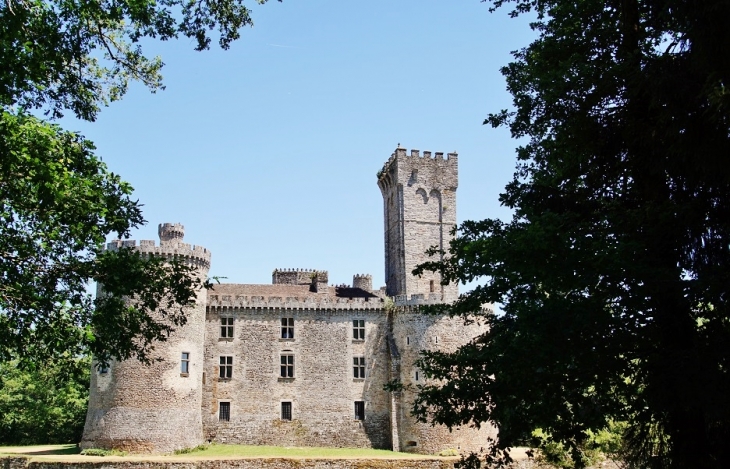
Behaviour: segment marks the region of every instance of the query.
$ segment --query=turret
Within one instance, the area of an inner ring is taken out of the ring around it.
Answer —
[[[81,444],[82,448],[96,448],[119,449],[134,452],[168,452],[181,448],[197,446],[203,442],[202,418],[201,414],[204,353],[205,310],[207,291],[203,288],[199,293],[195,304],[186,308],[187,320],[185,326],[177,326],[166,342],[154,344],[158,360],[147,366],[134,359],[111,363],[107,369],[92,369],[89,403],[86,422]],[[210,265],[211,253],[205,248],[184,243],[184,227],[180,224],[159,224],[160,245],[156,246],[154,241],[144,240],[137,246],[135,241],[113,241],[107,245],[107,249],[131,248],[147,254],[178,259],[194,267],[201,278],[206,278]],[[163,317],[154,317],[157,321],[164,321]]]
[[[358,288],[368,292],[372,291],[372,276],[368,274],[354,274],[353,279],[352,288]]]

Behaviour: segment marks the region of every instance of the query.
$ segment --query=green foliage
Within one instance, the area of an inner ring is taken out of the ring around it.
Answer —
[[[174,454],[177,455],[188,454],[200,452],[204,451],[208,449],[210,445],[208,444],[202,444],[195,447],[178,449],[174,451]]]
[[[0,42],[3,70],[0,74],[0,104],[4,108],[15,105],[25,108],[44,108],[53,116],[59,116],[68,108],[82,119],[94,120],[100,105],[120,99],[125,93],[130,80],[142,82],[153,91],[162,88],[162,59],[145,57],[139,42],[144,38],[172,39],[181,35],[193,39],[196,50],[208,49],[211,41],[210,31],[216,29],[219,45],[226,50],[240,35],[239,28],[254,24],[243,0],[165,0],[74,2],[59,0],[30,0],[17,2],[6,0],[0,4]]]
[[[240,27],[253,24],[243,0],[163,0],[75,2],[56,0],[0,1],[0,174],[0,362],[22,356],[22,365],[55,357],[91,353],[102,363],[112,358],[123,359],[133,357],[149,363],[155,342],[164,340],[174,328],[185,323],[185,310],[203,284],[192,269],[177,261],[143,256],[127,249],[103,251],[103,243],[110,234],[124,239],[132,229],[144,223],[139,203],[131,198],[132,187],[110,171],[93,152],[93,144],[81,136],[35,117],[28,111],[41,109],[54,118],[70,109],[80,119],[94,120],[101,106],[124,96],[129,80],[139,80],[153,91],[161,88],[161,59],[145,57],[139,43],[144,38],[172,39],[181,35],[194,39],[197,51],[209,48],[213,29],[222,49],[239,37]],[[85,293],[88,282],[102,282],[106,293],[95,300]]]
[[[440,270],[447,281],[485,280],[483,284],[460,298],[451,311],[463,315],[479,312],[483,303],[502,303],[503,314],[483,317],[490,328],[486,334],[454,353],[427,352],[417,365],[436,382],[422,388],[414,410],[420,418],[453,425],[491,421],[499,425],[499,442],[495,452],[524,440],[537,428],[568,452],[577,468],[585,464],[588,439],[613,421],[627,422],[621,455],[628,467],[730,467],[730,346],[730,164],[730,30],[728,1],[630,0],[516,1],[513,15],[533,11],[538,39],[514,55],[516,60],[503,69],[515,108],[491,115],[485,123],[506,127],[525,143],[517,149],[518,169],[499,200],[515,212],[511,221],[488,220],[463,222],[445,263],[430,262],[415,271]]]
[[[0,444],[39,444],[76,442],[80,440],[86,415],[90,362],[89,358],[75,359],[67,357],[63,360],[34,363],[33,367],[20,368],[17,361],[0,363]]]
[[[91,456],[97,456],[101,457],[110,456],[127,456],[127,453],[123,451],[111,449],[111,450],[107,449],[95,448],[89,448],[81,451],[80,455]]]
[[[609,426],[596,432],[586,431],[586,437],[580,444],[576,445],[578,451],[569,451],[562,442],[557,441],[541,429],[537,429],[532,432],[532,445],[538,449],[535,460],[539,463],[561,468],[573,468],[583,466],[594,466],[608,458],[617,460],[622,458],[623,446],[622,438],[627,424],[610,422]],[[577,465],[574,458],[578,458],[581,462]]]
[[[92,144],[81,137],[28,115],[3,112],[0,116],[0,229],[0,267],[4,274],[0,279],[0,362],[21,356],[26,361],[46,361],[48,357],[69,354],[73,356],[90,352],[101,361],[134,356],[148,362],[154,341],[165,339],[173,327],[185,324],[184,306],[192,302],[202,282],[189,267],[177,262],[165,263],[164,259],[144,256],[128,249],[102,251],[104,240],[112,231],[122,236],[143,221],[138,202],[130,199],[131,187],[112,174],[94,154]],[[94,300],[85,292],[88,280],[103,282],[106,294]],[[164,322],[152,318],[151,311],[156,311]],[[128,304],[123,297],[136,299],[135,304]]]

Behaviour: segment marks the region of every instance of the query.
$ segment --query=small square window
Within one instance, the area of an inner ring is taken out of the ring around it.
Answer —
[[[108,365],[104,365],[98,368],[98,370],[99,374],[104,375],[108,374],[109,372],[109,367]]]
[[[230,402],[220,402],[219,405],[219,421],[230,421]]]
[[[185,374],[185,375],[189,374],[190,353],[186,352],[182,352],[181,355],[181,366],[180,370],[181,374]]]
[[[294,318],[281,318],[281,339],[294,339]]]
[[[355,401],[354,404],[354,416],[356,420],[361,420],[361,421],[365,419],[365,402],[363,401]]]
[[[233,360],[233,356],[220,356],[219,377],[222,379],[232,379]]]
[[[292,419],[292,403],[290,402],[281,402],[281,420],[291,421]]]
[[[294,378],[294,355],[291,353],[283,353],[280,358],[280,377],[285,378]]]
[[[224,317],[220,319],[220,338],[233,338],[234,328],[233,324],[235,319],[231,317]]]
[[[353,340],[365,340],[365,321],[361,319],[353,319]]]
[[[365,378],[365,357],[353,357],[353,375],[355,379]]]

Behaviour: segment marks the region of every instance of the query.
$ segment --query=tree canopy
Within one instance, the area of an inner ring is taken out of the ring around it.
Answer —
[[[415,271],[440,270],[445,281],[484,280],[482,285],[463,295],[451,310],[453,314],[471,315],[485,303],[502,303],[503,314],[483,317],[490,331],[454,353],[426,353],[418,365],[436,381],[421,387],[415,410],[420,417],[451,425],[490,421],[498,425],[500,449],[526,440],[537,428],[570,449],[576,466],[584,464],[582,449],[590,433],[626,421],[622,457],[630,467],[730,467],[730,297],[730,3],[724,0],[691,1],[681,0],[515,0],[512,16],[532,12],[538,39],[514,54],[515,60],[502,69],[515,108],[490,115],[485,123],[509,128],[513,136],[526,142],[517,149],[517,171],[499,200],[514,211],[512,220],[467,221],[460,226],[446,261],[427,263]],[[493,9],[509,3],[496,0]]]
[[[63,443],[75,443],[81,440],[87,409],[89,378],[91,361],[88,356],[69,360],[37,362],[30,366],[20,367],[18,361],[0,362],[0,445]]]
[[[68,109],[80,118],[93,121],[101,105],[119,99],[126,92],[129,80],[139,80],[154,91],[162,87],[161,69],[163,63],[160,57],[150,58],[144,55],[140,42],[144,37],[168,40],[182,35],[194,39],[196,50],[209,49],[212,31],[216,29],[219,45],[226,50],[240,35],[239,28],[254,24],[243,0],[161,0],[157,1],[101,0],[75,2],[64,0],[1,0],[0,5],[0,62],[4,65],[0,77],[0,105],[27,108],[43,108],[53,116],[59,116]],[[262,5],[268,0],[255,0]]]
[[[243,0],[154,0],[130,1],[0,0],[0,150],[0,362],[17,359],[44,362],[51,357],[73,360],[82,353],[91,352],[99,361],[135,357],[145,362],[153,359],[154,342],[164,340],[175,327],[186,323],[184,306],[192,302],[204,282],[191,268],[179,262],[144,256],[128,249],[104,251],[103,246],[108,236],[129,237],[130,230],[144,223],[140,203],[132,198],[132,187],[107,169],[90,141],[37,116],[42,112],[54,119],[69,111],[80,119],[94,120],[101,107],[123,96],[130,80],[140,81],[153,91],[161,88],[161,59],[145,57],[139,42],[144,38],[171,39],[180,35],[194,38],[196,51],[207,49],[214,38],[225,50],[239,35],[239,28],[253,23]],[[102,282],[107,295],[94,299],[85,292],[89,281]],[[134,296],[134,304],[123,300]]]

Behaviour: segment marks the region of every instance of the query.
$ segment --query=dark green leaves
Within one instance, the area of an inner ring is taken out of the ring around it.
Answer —
[[[42,108],[53,117],[61,116],[65,110],[71,110],[79,119],[94,120],[101,106],[122,98],[130,80],[139,80],[153,91],[162,88],[160,69],[163,64],[159,57],[147,58],[137,42],[146,37],[168,40],[182,35],[195,40],[197,50],[207,49],[211,41],[211,31],[217,31],[219,45],[226,50],[240,35],[239,28],[254,24],[242,0],[162,0],[158,2],[143,1],[98,1],[30,0],[26,2],[6,2],[0,9],[0,63],[4,64],[0,77],[0,104],[4,107],[18,105],[25,109]]]
[[[723,441],[730,436],[730,248],[730,109],[727,90],[730,77],[730,31],[727,27],[728,2],[624,1],[576,1],[515,1],[515,14],[534,9],[540,18],[532,25],[541,36],[531,45],[515,53],[515,61],[503,68],[515,109],[491,115],[485,123],[508,126],[514,136],[528,139],[517,151],[519,166],[499,201],[515,211],[512,221],[464,222],[450,248],[451,259],[422,266],[440,270],[450,281],[486,280],[484,285],[462,296],[452,311],[466,316],[486,302],[502,302],[504,314],[488,318],[491,328],[485,336],[454,354],[426,354],[419,366],[447,384],[424,388],[416,410],[450,425],[488,418],[499,426],[501,447],[525,442],[536,429],[571,452],[576,466],[583,464],[582,452],[590,435],[615,422],[627,422],[623,454],[630,467],[728,467],[730,456]]]
[[[137,357],[148,361],[153,341],[163,340],[174,326],[184,324],[183,306],[193,301],[202,283],[190,268],[177,262],[165,263],[166,259],[144,257],[130,250],[102,251],[106,237],[112,233],[120,237],[128,235],[129,229],[143,222],[138,203],[130,198],[132,188],[106,169],[105,165],[92,153],[93,146],[81,137],[27,115],[3,112],[0,119],[0,226],[0,362],[18,357],[32,361],[67,354],[76,355],[90,350],[101,359]],[[92,300],[87,290],[90,281],[103,282],[109,295]],[[154,310],[157,321],[149,316]]]

